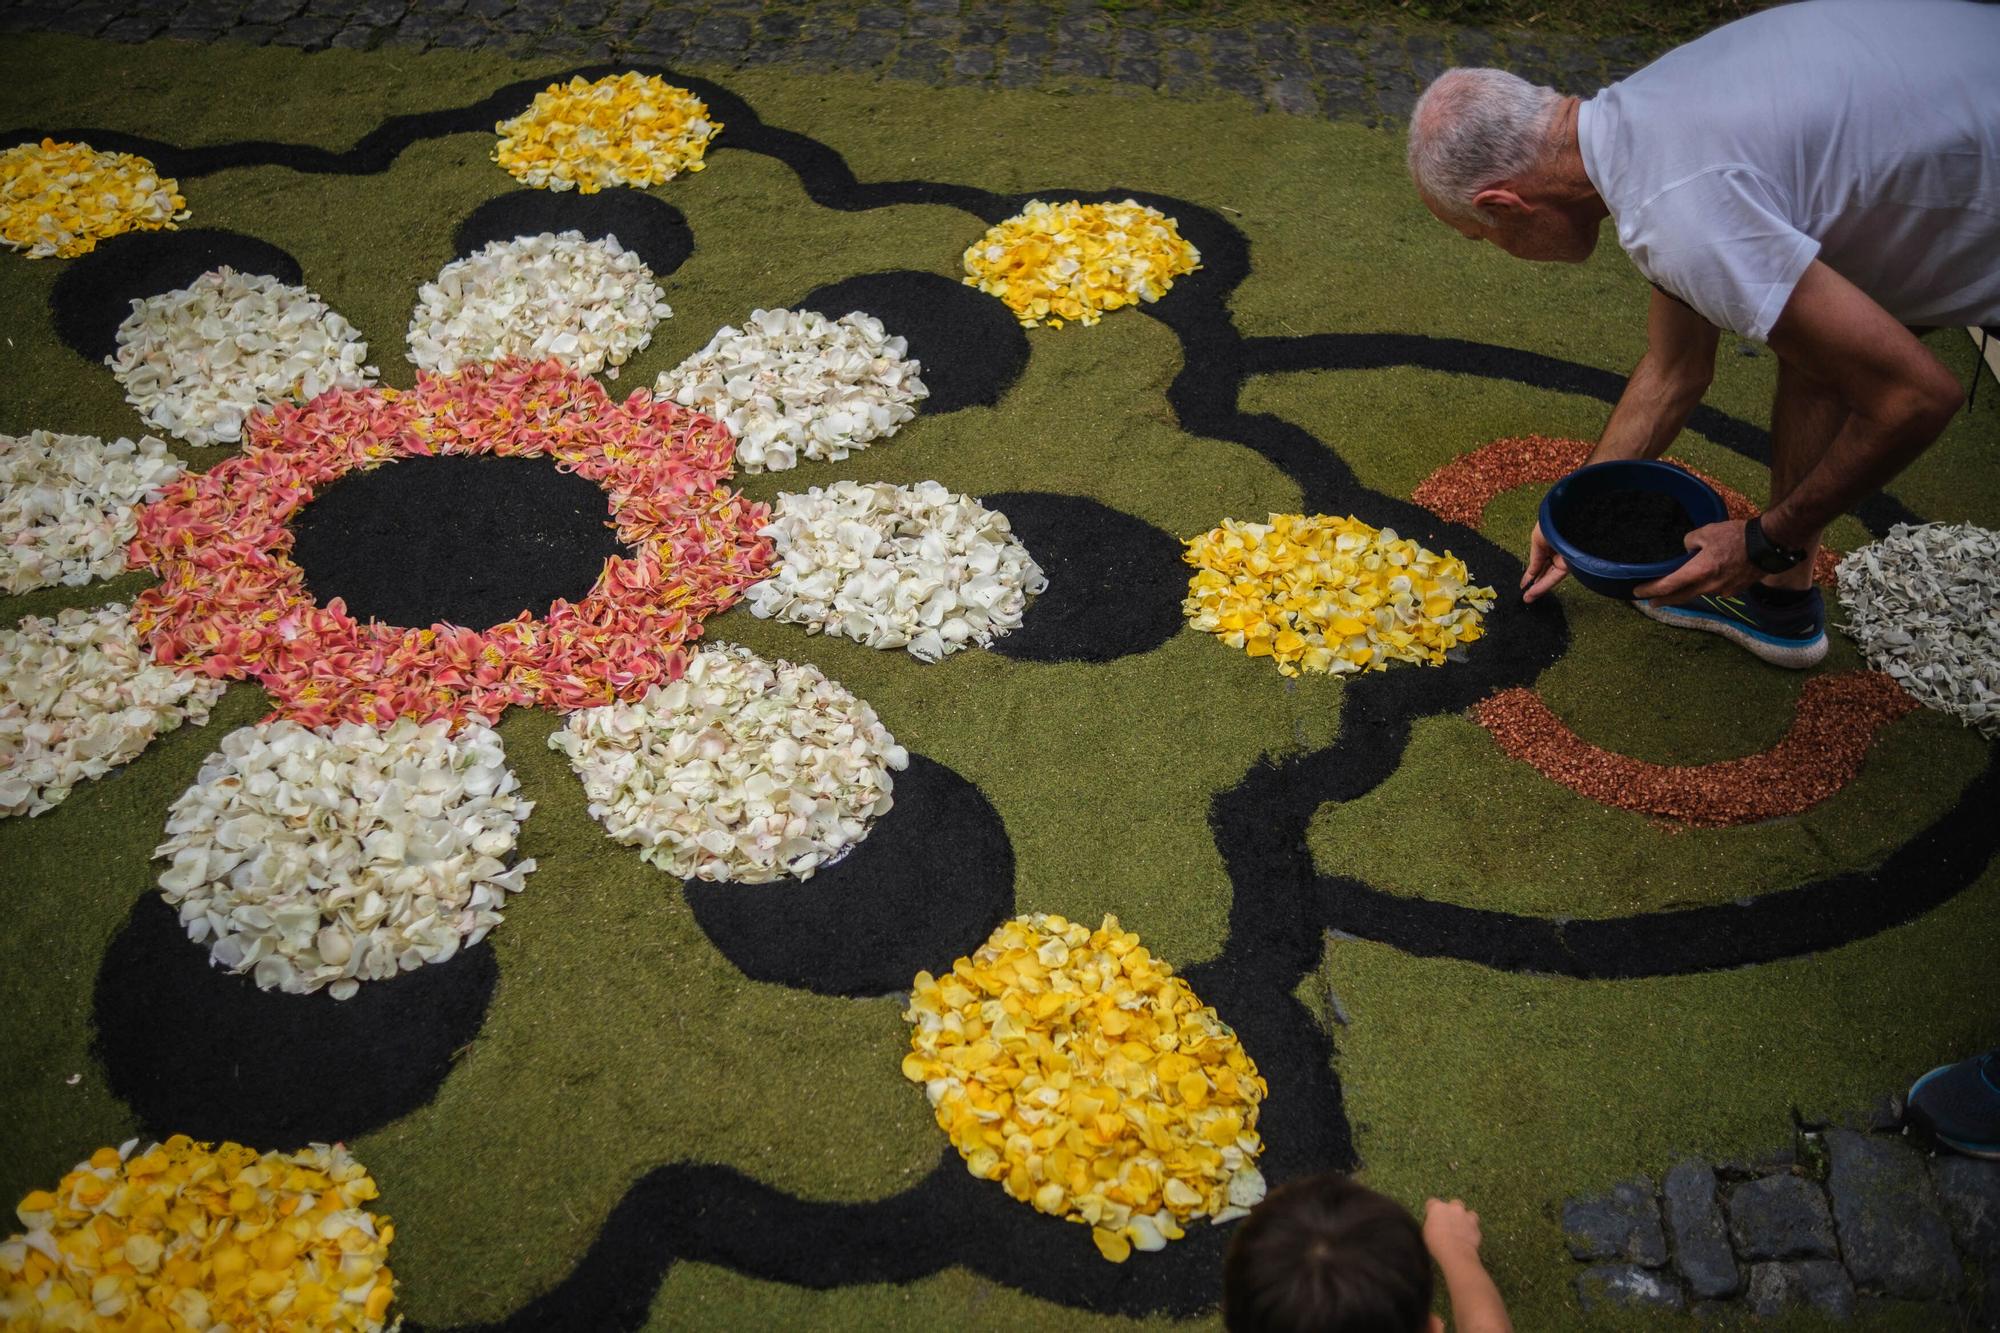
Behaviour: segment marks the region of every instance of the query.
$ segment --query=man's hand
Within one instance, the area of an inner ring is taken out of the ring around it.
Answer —
[[[1532,603],[1566,577],[1568,570],[1567,561],[1549,544],[1538,521],[1532,530],[1528,567],[1521,580],[1523,602]]]
[[[1441,1264],[1461,1258],[1476,1258],[1482,1241],[1479,1217],[1460,1200],[1454,1199],[1448,1202],[1434,1197],[1427,1200],[1422,1232],[1427,1248]]]
[[[1704,594],[1731,594],[1759,580],[1764,573],[1747,559],[1744,521],[1726,520],[1695,529],[1686,534],[1684,545],[1694,556],[1671,574],[1635,589],[1635,596],[1670,604],[1683,602]]]

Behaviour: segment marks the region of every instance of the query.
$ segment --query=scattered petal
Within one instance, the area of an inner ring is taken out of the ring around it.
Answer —
[[[1020,624],[1030,596],[1047,589],[1045,574],[1010,529],[1005,515],[931,481],[908,487],[844,482],[798,494],[780,494],[764,535],[774,541],[779,560],[769,579],[751,588],[747,598],[754,615],[807,625],[808,631],[845,635],[874,648],[903,648],[927,662],[972,645],[986,646]]]
[[[995,226],[963,253],[965,283],[1002,299],[1026,328],[1045,323],[1054,329],[1073,319],[1087,326],[1097,323],[1104,313],[1141,301],[1155,302],[1171,288],[1174,278],[1200,268],[1200,252],[1180,236],[1175,220],[1130,198],[1121,203],[1052,203],[1030,200],[1023,212]]]
[[[336,1000],[351,997],[358,982],[387,979],[426,963],[446,961],[500,923],[506,893],[519,892],[535,861],[506,864],[533,803],[520,797],[497,733],[475,722],[453,737],[445,720],[422,725],[405,718],[382,730],[347,722],[323,733],[280,719],[232,731],[173,806],[155,858],[171,862],[157,882],[194,941],[208,944],[212,962],[236,973],[252,973],[260,988],[305,994],[331,985]]]
[[[577,711],[548,743],[565,754],[585,786],[590,811],[617,843],[640,848],[643,859],[678,877],[760,884],[788,876],[805,880],[865,838],[874,819],[891,809],[892,771],[907,767],[908,757],[866,703],[810,665],[766,662],[745,648],[716,645],[696,652],[679,681],[650,689],[641,701]]]
[[[136,301],[117,331],[117,352],[106,361],[145,422],[194,445],[234,444],[242,439],[244,420],[253,412],[284,400],[305,401],[333,388],[356,388],[373,382],[378,371],[366,362],[367,345],[356,329],[312,292],[266,275],[241,274],[226,266],[203,274],[188,286]]]
[[[737,438],[737,457],[746,472],[791,469],[800,458],[837,461],[893,433],[916,415],[914,404],[928,396],[917,361],[908,359],[905,339],[888,337],[881,321],[858,311],[834,321],[812,311],[754,310],[742,330],[725,325],[704,349],[660,376],[654,392],[723,421]]]
[[[332,390],[300,408],[287,404],[249,419],[249,448],[198,476],[183,477],[140,514],[131,560],[160,574],[161,583],[141,594],[133,615],[158,659],[218,678],[255,680],[271,694],[279,714],[313,727],[349,720],[382,727],[398,717],[495,720],[507,706],[537,704],[565,711],[642,696],[651,685],[676,679],[707,615],[727,608],[767,572],[771,543],[758,535],[770,512],[727,489],[733,442],[719,423],[643,392],[616,403],[596,381],[548,361],[474,366],[449,376],[419,373],[416,389]],[[612,559],[587,597],[491,627],[403,627],[355,621],[338,599],[318,606],[290,554],[289,519],[319,488],[352,471],[410,456],[487,454],[550,457],[605,487],[619,536],[634,554]]]
[[[112,604],[93,611],[65,609],[54,619],[26,615],[13,629],[0,630],[0,815],[39,815],[62,802],[77,784],[100,777],[139,755],[154,738],[188,721],[203,724],[225,688],[222,682],[153,663],[124,605]]]
[[[1272,514],[1264,524],[1231,520],[1186,544],[1185,562],[1197,567],[1182,608],[1193,626],[1254,657],[1269,657],[1287,677],[1304,671],[1342,673],[1385,668],[1391,660],[1442,665],[1449,651],[1483,637],[1482,613],[1492,608],[1493,589],[1472,586],[1465,564],[1447,551],[1442,557],[1387,529],[1376,529],[1354,518]]]
[[[1267,1086],[1235,1035],[1167,965],[1109,915],[1096,931],[1056,915],[1034,914],[1003,923],[979,949],[940,977],[918,973],[904,1018],[914,1024],[903,1076],[924,1086],[935,1116],[975,1176],[998,1181],[1012,1198],[1089,1227],[1100,1254],[1115,1263],[1183,1236],[1182,1223],[1199,1215],[1219,1220],[1263,1196],[1265,1182],[1253,1163],[1264,1147],[1255,1127]]]
[[[495,125],[500,138],[491,157],[513,176],[531,187],[592,193],[606,186],[630,185],[643,188],[671,180],[681,171],[701,172],[707,145],[724,126],[709,119],[707,105],[689,90],[668,84],[658,76],[627,72],[590,81],[575,76],[566,84],[550,84],[523,113]]]
[[[447,264],[434,281],[423,284],[408,330],[409,360],[422,369],[450,373],[470,365],[509,358],[552,359],[583,374],[602,371],[613,380],[628,357],[649,344],[654,325],[673,314],[652,271],[636,253],[623,249],[615,235],[589,240],[574,230],[491,241],[478,252]]]
[[[1896,524],[1887,536],[1847,555],[1837,568],[1839,598],[1851,620],[1842,628],[1855,640],[1871,665],[1893,678],[1923,705],[1948,713],[1989,736],[2000,737],[2000,533],[1971,524]]]
[[[290,1328],[380,1333],[397,1286],[386,1259],[396,1229],[366,1206],[380,1194],[377,1185],[343,1145],[312,1144],[293,1153],[264,1153],[228,1141],[214,1148],[178,1135],[136,1154],[137,1140],[99,1151],[65,1175],[54,1191],[31,1191],[16,1211],[27,1231],[0,1245],[0,1319],[10,1328],[61,1329],[133,1328],[214,1329]]]
[[[0,592],[14,594],[52,585],[79,585],[120,574],[127,568],[126,546],[135,534],[137,506],[158,498],[161,488],[181,476],[186,467],[157,437],[121,438],[109,443],[94,436],[61,434],[39,430],[25,436],[0,436]]]
[[[0,152],[0,242],[33,258],[80,256],[94,249],[99,240],[128,231],[169,228],[190,216],[175,180],[161,176],[151,162],[135,155],[92,150],[88,144],[44,139],[37,143],[18,144]]]

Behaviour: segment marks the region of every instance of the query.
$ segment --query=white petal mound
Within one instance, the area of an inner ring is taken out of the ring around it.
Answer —
[[[157,664],[140,641],[124,605],[113,604],[91,611],[66,609],[53,619],[27,615],[11,630],[0,630],[0,815],[38,815],[62,802],[76,785],[103,775],[138,756],[152,740],[186,722],[204,723],[226,684]]]
[[[1838,594],[1851,620],[1846,628],[1873,667],[1893,677],[1922,704],[1951,714],[1990,736],[2000,736],[2000,533],[1970,524],[1895,525],[1886,537],[1848,554],[1837,567]]]
[[[287,398],[305,402],[330,388],[360,388],[374,381],[377,368],[365,364],[368,346],[356,329],[309,290],[263,275],[242,274],[225,266],[200,275],[190,286],[136,301],[117,333],[117,352],[106,361],[147,423],[196,446],[239,443],[245,416]]]
[[[435,281],[422,285],[408,332],[409,360],[423,370],[451,373],[466,364],[517,357],[533,360],[554,359],[575,370],[617,378],[619,366],[649,343],[654,325],[673,314],[654,275],[637,254],[623,249],[614,235],[588,241],[576,230],[491,241],[482,250],[444,266]]]
[[[444,962],[500,924],[506,893],[521,891],[535,861],[505,864],[533,803],[521,797],[496,732],[474,722],[453,737],[445,720],[423,725],[404,718],[383,731],[350,722],[322,732],[280,719],[230,732],[174,806],[155,857],[172,861],[157,882],[194,942],[208,944],[212,963],[236,973],[250,973],[259,987],[303,994],[326,987],[336,1000],[352,997],[361,982],[386,979],[428,963]]]
[[[872,647],[905,649],[927,663],[975,643],[983,646],[1020,625],[1029,597],[1047,589],[1045,574],[1012,532],[1005,515],[931,481],[909,487],[848,482],[777,497],[771,523],[761,531],[775,542],[778,562],[772,575],[746,594],[754,615],[804,624],[809,631],[844,635]]]
[[[754,310],[743,329],[725,325],[704,349],[659,377],[654,392],[725,422],[737,440],[737,462],[746,472],[777,471],[794,467],[800,458],[837,461],[894,432],[915,416],[915,403],[928,396],[917,361],[908,358],[906,340],[888,336],[880,320],[858,311],[833,320],[811,311]]]
[[[181,476],[186,466],[153,436],[105,442],[97,437],[37,430],[26,436],[0,436],[0,592],[12,594],[60,584],[79,585],[126,571],[125,546],[136,533],[136,506],[157,498],[161,488]]]
[[[743,647],[715,645],[696,652],[681,680],[652,688],[638,703],[616,703],[573,713],[548,744],[565,753],[585,786],[590,812],[618,843],[639,848],[645,860],[678,877],[747,883],[770,882],[788,875],[804,880],[864,839],[874,819],[892,807],[890,770],[905,769],[909,758],[867,704],[810,665],[765,661]]]

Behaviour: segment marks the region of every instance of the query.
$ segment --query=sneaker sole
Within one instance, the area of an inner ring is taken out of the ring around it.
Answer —
[[[1828,650],[1828,642],[1824,631],[1811,640],[1803,641],[1784,639],[1765,634],[1732,619],[1679,606],[1658,605],[1640,598],[1634,604],[1645,615],[1661,624],[1719,634],[1768,664],[1787,669],[1801,670],[1813,667],[1823,660]]]

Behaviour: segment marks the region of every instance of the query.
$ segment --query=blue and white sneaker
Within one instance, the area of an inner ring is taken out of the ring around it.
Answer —
[[[1932,1070],[1917,1080],[1908,1093],[1906,1120],[1952,1150],[1975,1158],[2000,1159],[2000,1050],[1996,1050]]]
[[[1684,603],[1664,604],[1638,598],[1634,603],[1646,616],[1664,624],[1719,634],[1771,665],[1792,669],[1807,669],[1820,663],[1828,650],[1823,597],[1818,587],[1811,588],[1803,598],[1780,604],[1771,599],[1760,584],[1754,584],[1739,596],[1702,595]]]

